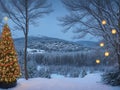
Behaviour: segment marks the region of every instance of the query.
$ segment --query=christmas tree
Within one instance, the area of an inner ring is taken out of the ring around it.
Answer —
[[[20,67],[18,61],[17,55],[14,45],[10,30],[7,24],[5,24],[3,29],[2,34],[0,38],[0,88],[9,88],[13,87],[17,85],[17,80],[16,80],[20,75]]]

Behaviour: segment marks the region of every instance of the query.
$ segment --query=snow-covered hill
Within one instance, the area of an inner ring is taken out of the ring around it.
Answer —
[[[28,48],[33,49],[39,49],[47,51],[80,51],[91,50],[90,45],[89,46],[89,47],[84,46],[81,44],[79,44],[75,42],[67,41],[60,39],[48,37],[29,37],[28,40]],[[24,47],[24,38],[17,38],[19,39],[15,39],[15,45],[17,49],[23,49]]]
[[[93,48],[98,46],[99,48],[99,42],[91,41],[78,41],[75,43],[77,43],[85,47],[92,47]]]
[[[28,79],[30,80],[19,79],[18,81],[18,85],[14,88],[8,89],[11,90],[120,90],[120,87],[114,87],[107,85],[103,84],[101,81],[101,77],[100,73],[96,73],[94,74],[89,74],[83,78],[57,78],[55,77],[51,79],[38,78]]]

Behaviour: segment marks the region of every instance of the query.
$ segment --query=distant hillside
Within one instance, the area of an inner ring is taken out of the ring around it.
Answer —
[[[79,43],[77,41],[77,43],[75,42],[67,41],[60,39],[48,37],[43,36],[45,37],[32,37],[32,36],[28,38],[28,48],[34,49],[38,49],[48,51],[82,51],[92,49],[90,46],[92,46],[92,41],[91,43],[89,42],[85,42],[83,41]],[[25,48],[24,47],[24,38],[18,38],[13,41],[15,41],[15,45],[17,49],[17,50]],[[88,45],[89,47],[86,46]]]
[[[78,41],[75,43],[77,43],[85,47],[91,47],[91,48],[95,47],[95,48],[99,46],[99,43],[98,42],[90,41]]]

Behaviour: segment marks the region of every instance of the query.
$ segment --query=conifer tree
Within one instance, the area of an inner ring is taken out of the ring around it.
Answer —
[[[11,34],[10,30],[7,24],[5,24],[3,28],[2,34],[0,40],[0,88],[8,88],[16,86],[16,81],[18,80],[16,80],[20,75],[20,67],[18,61],[17,54],[15,49],[13,40]]]

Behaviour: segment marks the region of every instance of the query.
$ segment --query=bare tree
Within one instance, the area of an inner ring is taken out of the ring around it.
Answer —
[[[99,36],[103,38],[103,41],[105,41],[106,47],[108,49],[112,52],[110,53],[114,55],[117,57],[118,57],[119,70],[120,70],[120,4],[119,0],[62,0],[62,2],[69,11],[71,13],[65,16],[60,19],[62,26],[64,26],[66,31],[68,30],[72,30],[74,33],[78,33],[77,39],[87,35],[87,33],[88,33],[95,36]],[[111,32],[112,29],[116,29],[118,33],[113,35]],[[107,22],[107,24],[105,25],[101,24],[102,20],[106,20]]]
[[[1,35],[2,25],[3,21],[2,23],[3,17],[3,13],[2,12],[4,11],[0,10],[1,13],[0,18],[0,30],[1,28],[0,33]],[[1,9],[1,5],[0,7]]]
[[[27,63],[27,48],[28,42],[27,44],[28,40],[29,26],[30,24],[34,24],[36,20],[37,20],[46,14],[48,14],[52,11],[51,6],[51,4],[46,1],[48,0],[0,0],[0,5],[1,5],[4,12],[4,13],[8,15],[12,21],[16,24],[16,28],[23,31],[25,37],[25,41],[24,44],[25,42],[24,55],[24,61],[25,77],[27,81],[28,78]]]

